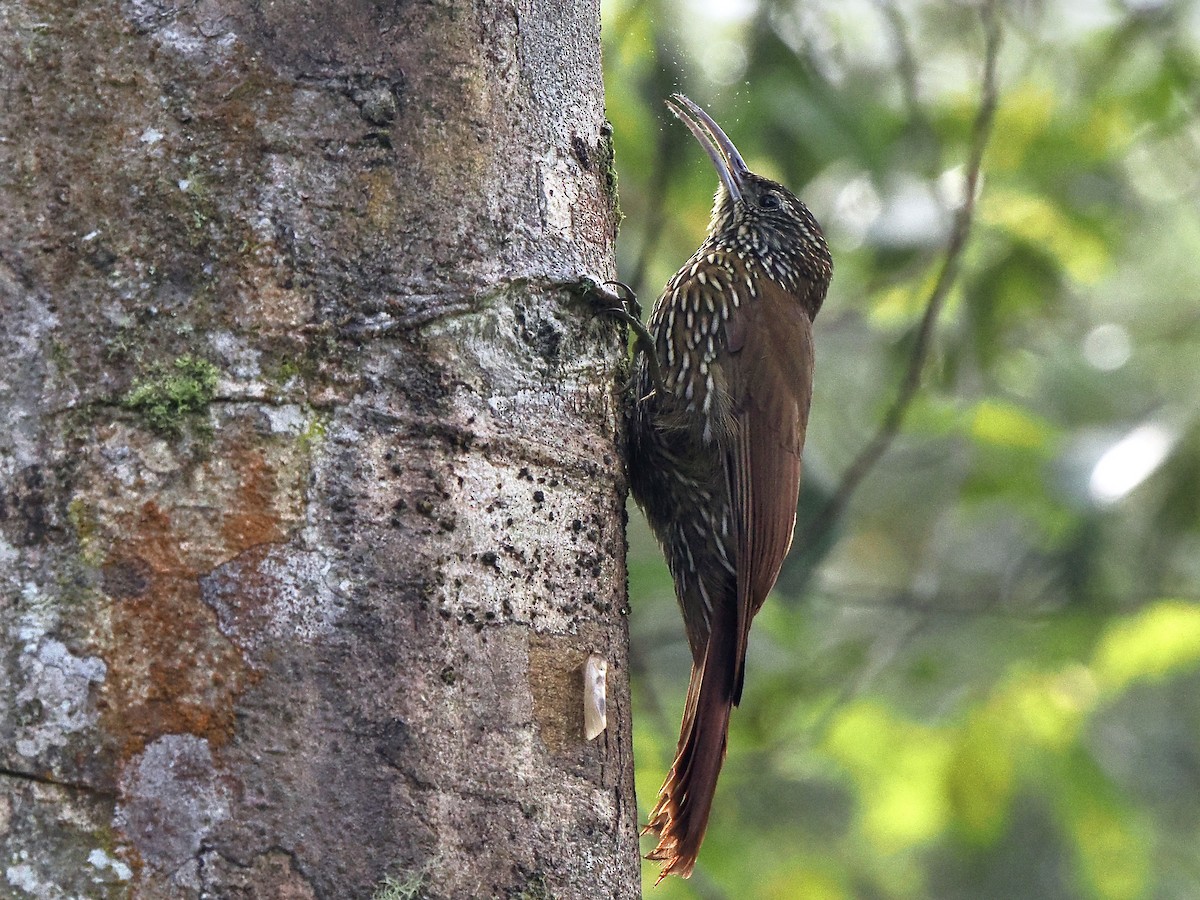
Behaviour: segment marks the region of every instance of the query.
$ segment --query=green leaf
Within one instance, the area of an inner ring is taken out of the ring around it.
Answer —
[[[980,221],[1005,230],[1019,240],[1048,251],[1074,280],[1085,285],[1095,284],[1108,273],[1110,266],[1109,250],[1103,240],[1076,222],[1047,195],[1029,193],[1015,188],[995,188],[985,193],[980,206]]]
[[[841,710],[828,735],[828,752],[853,775],[862,799],[862,828],[866,836],[884,852],[897,852],[928,841],[944,830],[949,812],[943,787],[952,747],[944,731],[903,720],[891,711],[874,703],[863,701]]]
[[[1097,645],[1093,665],[1103,689],[1110,694],[1119,693],[1137,680],[1159,680],[1200,666],[1200,606],[1182,601],[1163,600],[1130,617],[1111,624]]]
[[[1085,751],[1079,750],[1068,758],[1062,769],[1065,782],[1060,801],[1060,810],[1076,848],[1079,871],[1082,880],[1097,900],[1136,900],[1146,895],[1150,863],[1147,843],[1133,811],[1119,798],[1109,780]]]
[[[994,400],[984,400],[976,406],[971,416],[969,429],[971,437],[979,442],[1001,447],[1035,450],[1045,449],[1052,441],[1054,430],[1049,423],[1016,405]]]
[[[1012,796],[1015,766],[1013,756],[1011,734],[995,710],[985,708],[974,713],[965,727],[948,771],[947,788],[956,819],[968,838],[977,843],[991,843],[998,837],[1007,821]]]
[[[1055,93],[1045,82],[1027,82],[1005,92],[996,113],[995,126],[995,136],[988,148],[987,161],[989,169],[997,171],[1010,171],[1018,169],[1025,161],[1031,145],[1038,136],[1042,134],[1053,121],[1057,106]]]

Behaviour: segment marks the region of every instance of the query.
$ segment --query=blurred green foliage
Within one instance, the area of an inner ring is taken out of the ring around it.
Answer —
[[[1200,5],[1166,0],[1035,0],[1000,5],[999,94],[973,227],[900,435],[861,483],[830,533],[806,530],[895,398],[932,285],[943,262],[980,96],[984,41],[978,4],[927,0],[608,0],[603,9],[608,115],[614,126],[623,213],[618,266],[647,304],[702,238],[716,178],[703,153],[661,103],[675,89],[708,107],[755,169],[793,186],[824,225],[836,260],[832,291],[816,323],[817,378],[796,547],[752,633],[747,686],[696,876],[651,888],[658,867],[644,867],[649,896],[671,898],[1046,898],[1192,900],[1200,895],[1200,299]],[[630,528],[637,792],[645,814],[672,759],[689,660],[668,574],[638,516]]]

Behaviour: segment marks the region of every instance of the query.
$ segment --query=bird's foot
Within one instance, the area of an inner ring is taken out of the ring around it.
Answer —
[[[665,384],[654,340],[642,320],[642,309],[635,292],[622,281],[608,281],[597,283],[585,278],[584,282],[589,284],[584,293],[599,306],[601,312],[621,320],[633,331],[635,338],[635,349],[646,357],[649,373],[655,386],[655,392],[666,396],[671,393]]]

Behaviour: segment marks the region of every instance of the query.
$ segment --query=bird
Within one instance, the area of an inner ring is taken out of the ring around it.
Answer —
[[[673,579],[691,653],[691,675],[675,758],[643,830],[659,841],[646,858],[664,863],[659,876],[691,876],[703,840],[726,747],[730,712],[741,700],[749,628],[775,583],[792,541],[814,375],[813,322],[824,301],[832,275],[832,259],[820,226],[806,205],[783,185],[750,171],[731,139],[700,106],[678,92],[665,103],[706,151],[720,179],[704,242],[671,279],[653,307],[633,375],[635,395],[629,421],[630,488],[662,548]]]

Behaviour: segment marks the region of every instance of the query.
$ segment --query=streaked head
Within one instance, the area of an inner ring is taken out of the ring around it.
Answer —
[[[821,228],[804,203],[783,185],[750,171],[737,148],[720,127],[703,109],[685,96],[677,93],[666,101],[669,108],[688,128],[710,157],[720,180],[708,229],[707,243],[728,248],[759,259],[771,275],[789,289],[795,289],[795,280],[800,277],[812,283],[828,282],[831,274],[831,259]]]

